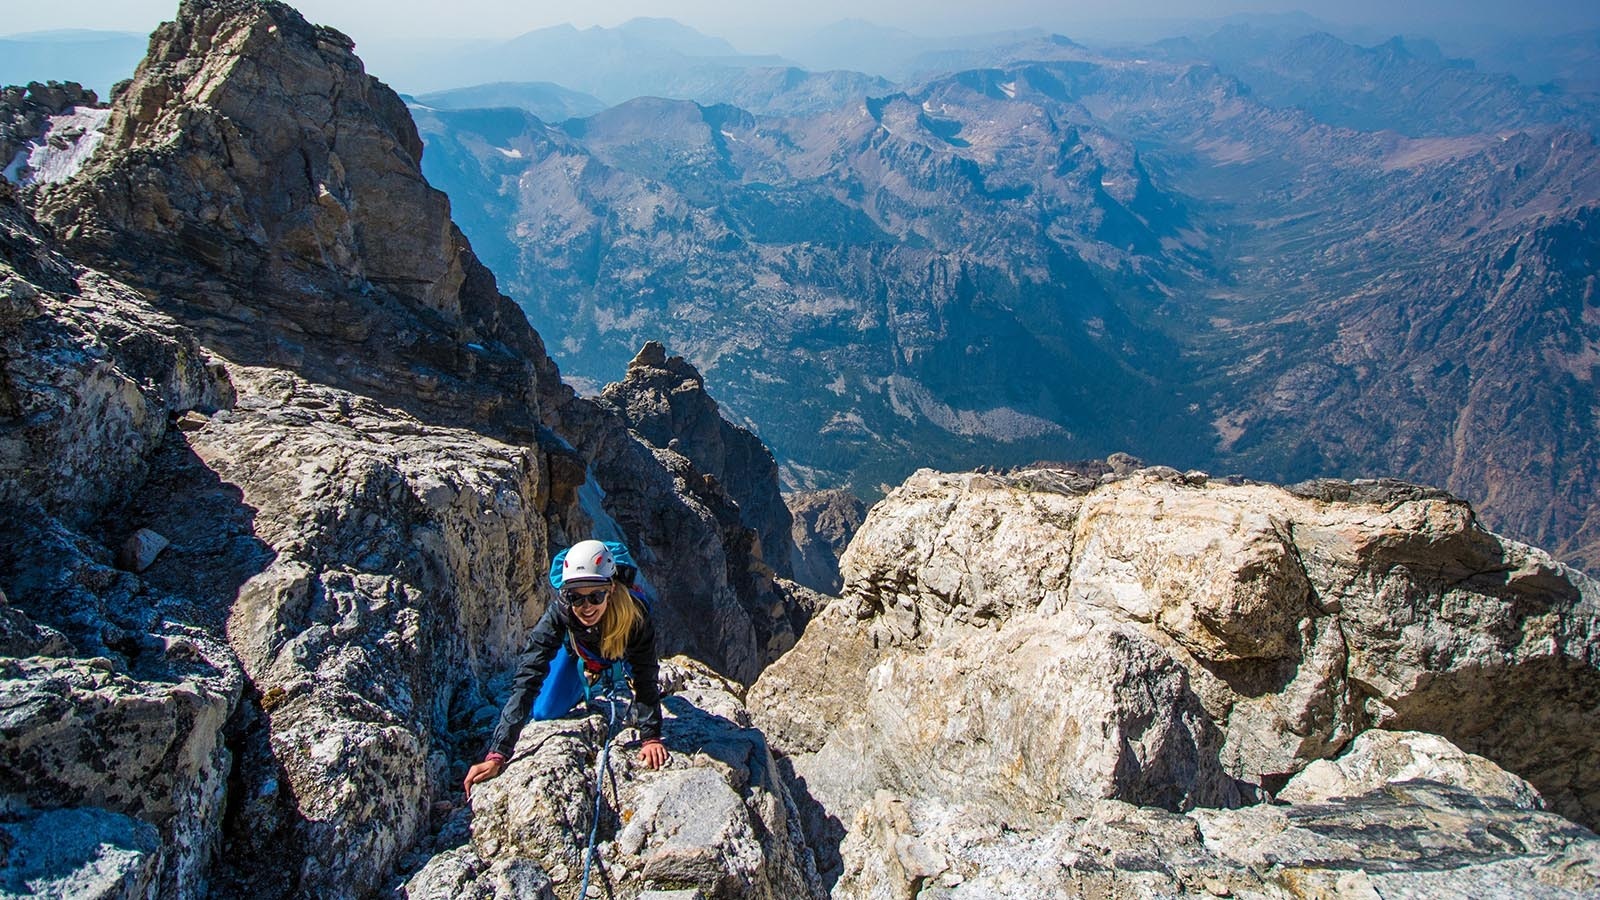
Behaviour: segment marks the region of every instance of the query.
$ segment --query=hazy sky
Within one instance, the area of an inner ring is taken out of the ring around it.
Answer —
[[[1302,10],[1334,24],[1431,31],[1430,25],[1461,26],[1492,24],[1504,27],[1571,30],[1600,27],[1600,0],[1323,0],[1274,2],[1270,0],[1123,0],[809,0],[803,3],[730,3],[725,0],[384,0],[301,0],[291,3],[311,21],[336,27],[358,41],[448,37],[509,37],[552,24],[615,25],[637,16],[670,17],[734,41],[744,51],[773,29],[821,25],[847,17],[861,18],[930,36],[1035,25],[1071,33],[1071,26],[1130,19],[1205,19],[1243,12],[1283,12]],[[1,0],[0,35],[61,28],[89,28],[146,32],[175,13],[177,0]]]

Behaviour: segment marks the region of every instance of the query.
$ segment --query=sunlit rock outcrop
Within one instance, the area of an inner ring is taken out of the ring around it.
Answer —
[[[1315,804],[1258,806],[1230,810],[1198,809],[1184,815],[1112,800],[1067,799],[1051,822],[1032,828],[985,805],[902,799],[882,792],[856,814],[844,850],[846,867],[832,894],[838,897],[940,897],[1099,898],[1111,896],[1384,897],[1530,896],[1575,899],[1591,895],[1600,874],[1600,843],[1591,832],[1551,813],[1526,809],[1452,785],[1408,780],[1355,796]]]
[[[1553,810],[1587,823],[1600,814],[1600,785],[1590,776],[1600,749],[1589,723],[1600,686],[1600,593],[1589,579],[1538,551],[1480,530],[1468,505],[1439,492],[1393,483],[1317,483],[1293,488],[1219,483],[1159,468],[1097,479],[1064,470],[1024,470],[1007,475],[919,473],[874,508],[844,557],[845,592],[819,614],[796,649],[765,673],[750,692],[751,709],[809,796],[813,836],[851,832],[835,869],[855,879],[873,856],[861,835],[900,815],[891,801],[919,810],[969,807],[1036,836],[1096,797],[1179,812],[1264,801],[1311,762],[1336,756],[1367,729],[1425,730],[1442,735],[1533,782]]]
[[[365,73],[346,36],[308,23],[287,5],[249,0],[190,0],[152,35],[151,51],[112,107],[105,141],[77,178],[43,194],[39,214],[77,260],[110,270],[156,297],[213,351],[239,363],[291,368],[314,380],[377,397],[416,412],[509,436],[530,435],[538,415],[537,391],[552,389],[558,379],[538,337],[475,258],[450,219],[448,199],[421,178],[421,144],[398,96]]]

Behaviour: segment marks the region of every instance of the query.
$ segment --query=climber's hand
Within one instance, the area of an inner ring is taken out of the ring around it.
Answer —
[[[467,799],[470,800],[472,785],[490,780],[498,776],[504,767],[504,762],[497,758],[491,758],[472,766],[466,774],[463,784]]]
[[[643,742],[639,755],[639,762],[651,769],[657,769],[666,763],[669,757],[668,752],[660,739],[651,739]]]

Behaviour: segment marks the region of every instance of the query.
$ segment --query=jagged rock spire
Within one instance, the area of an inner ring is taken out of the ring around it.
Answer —
[[[629,365],[623,382],[609,385],[601,395],[620,409],[631,427],[654,447],[676,450],[693,462],[699,470],[720,482],[740,507],[742,521],[759,535],[764,561],[782,576],[791,574],[792,518],[779,493],[778,468],[772,454],[754,433],[728,422],[706,389],[699,369],[679,355],[669,356],[663,344],[654,340],[646,342]]]

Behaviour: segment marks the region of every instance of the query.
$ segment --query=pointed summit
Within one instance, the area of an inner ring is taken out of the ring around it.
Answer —
[[[354,285],[366,282],[385,286],[452,318],[459,313],[459,292],[464,279],[459,242],[452,239],[447,198],[427,185],[419,172],[422,144],[399,96],[364,72],[350,39],[334,29],[312,25],[286,4],[261,0],[185,0],[175,21],[164,23],[153,33],[150,52],[115,105],[105,144],[88,174],[95,187],[59,205],[56,220],[71,235],[117,240],[174,235],[205,261],[232,274],[277,272],[286,267],[322,269]],[[409,221],[404,229],[390,217],[403,209]],[[93,198],[98,214],[86,208]]]
[[[176,19],[155,29],[148,56],[115,102],[104,143],[77,180],[44,198],[40,215],[72,247],[182,308],[183,316],[235,360],[288,367],[365,393],[432,402],[475,421],[530,418],[534,368],[556,376],[526,318],[503,296],[451,220],[448,198],[428,184],[420,170],[422,144],[401,98],[365,71],[350,39],[335,29],[309,24],[293,7],[269,0],[185,0]]]

